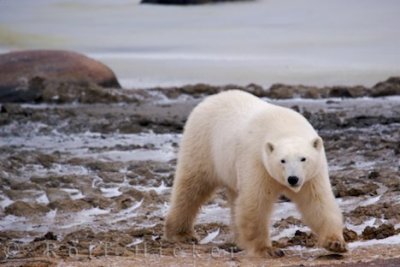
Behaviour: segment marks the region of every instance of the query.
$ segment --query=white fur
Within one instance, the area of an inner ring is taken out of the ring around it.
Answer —
[[[271,246],[267,227],[273,204],[280,195],[285,195],[297,204],[304,220],[319,237],[322,246],[333,251],[345,251],[345,245],[342,234],[342,216],[333,196],[329,180],[327,163],[322,141],[314,129],[303,116],[292,110],[267,103],[248,93],[232,90],[208,97],[194,109],[187,121],[181,143],[173,189],[171,208],[166,220],[165,235],[167,239],[178,241],[186,241],[193,236],[193,222],[199,208],[219,185],[227,188],[228,196],[232,209],[232,225],[236,241],[251,253],[259,255],[267,252],[274,256],[275,251]],[[291,175],[299,178],[298,187],[290,186],[287,179]],[[284,159],[285,163],[280,162]]]

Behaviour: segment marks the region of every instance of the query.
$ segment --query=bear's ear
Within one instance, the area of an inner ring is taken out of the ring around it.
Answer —
[[[269,153],[272,153],[274,150],[274,145],[272,143],[268,142],[266,145],[266,148]]]
[[[312,144],[315,149],[320,150],[322,149],[323,145],[323,139],[322,141],[321,137],[317,137],[313,139]]]

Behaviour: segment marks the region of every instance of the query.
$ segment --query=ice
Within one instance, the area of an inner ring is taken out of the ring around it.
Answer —
[[[0,127],[0,135],[4,135],[0,139],[0,146],[16,146],[26,150],[33,150],[48,153],[60,152],[65,153],[72,157],[75,156],[85,158],[94,158],[105,161],[130,161],[134,160],[141,161],[149,160],[162,161],[168,161],[176,157],[176,152],[172,144],[180,138],[180,134],[156,134],[152,133],[130,134],[122,134],[118,133],[104,134],[89,132],[74,134],[65,134],[55,131],[46,134],[41,133],[40,129],[48,127],[41,123],[30,123],[24,125],[13,123],[6,126]],[[57,173],[72,172],[84,175],[89,173],[84,167],[67,165],[53,164],[50,169],[44,169],[39,165],[36,173],[52,171]],[[148,145],[152,145],[155,149],[144,149],[140,148],[127,151],[123,151],[112,149],[116,146],[129,146],[136,145],[141,146]],[[18,129],[18,135],[12,134],[14,128]]]
[[[45,192],[44,194],[43,194],[36,198],[36,201],[37,203],[47,205],[49,202],[49,200]]]
[[[73,188],[60,188],[60,190],[61,190],[68,193],[72,200],[74,200],[81,199],[85,197],[80,190]]]
[[[384,239],[376,239],[364,241],[356,241],[348,244],[349,248],[352,249],[359,247],[371,246],[376,245],[392,245],[396,244],[396,245],[400,244],[400,236],[398,233],[397,235],[391,236]]]
[[[57,209],[49,211],[46,215],[46,218],[52,222],[54,221],[57,215]]]
[[[381,196],[382,195],[377,195],[379,196],[371,197],[369,196],[353,197],[340,198],[336,199],[337,202],[343,211],[347,212],[352,210],[360,206],[365,206],[370,205],[376,203],[380,200]]]
[[[67,229],[78,226],[88,225],[92,224],[95,219],[98,215],[102,215],[109,214],[111,210],[106,210],[98,208],[90,208],[92,209],[82,210],[76,213],[75,212],[73,216],[69,216],[69,220],[58,227],[61,229]]]
[[[282,230],[274,229],[273,227],[272,231],[271,236],[273,240],[278,240],[281,238],[285,237],[289,237],[289,238],[294,236],[296,231],[299,230],[305,232],[310,231],[310,229],[308,227],[304,226],[293,226]]]
[[[96,156],[98,159],[108,161],[120,161],[124,162],[131,161],[145,161],[150,160],[167,162],[175,157],[175,152],[171,149],[166,149],[164,150],[155,150],[141,149],[137,149],[130,151],[110,151],[97,153]],[[94,157],[90,153],[82,156],[85,157]]]
[[[132,242],[126,245],[126,247],[129,247],[127,248],[138,245],[139,244],[143,243],[144,240],[140,238],[134,238]]]
[[[134,186],[134,188],[140,191],[148,192],[153,190],[158,194],[162,194],[166,192],[171,190],[171,187],[167,187],[164,182],[165,181],[161,181],[160,187],[159,185],[158,187],[144,186],[138,185]]]
[[[117,213],[114,217],[115,218],[111,220],[110,223],[116,223],[125,220],[129,219],[138,215],[137,210],[142,204],[143,202],[143,198],[142,200],[136,203],[136,204],[129,208],[123,210]]]
[[[365,200],[360,202],[359,206],[366,206],[371,205],[376,203],[381,199],[381,195],[379,195],[375,197],[368,198]]]
[[[288,216],[292,216],[296,218],[300,218],[301,217],[294,203],[290,202],[281,202],[279,203],[275,203],[274,207],[275,207],[273,212],[272,221],[273,222],[279,221],[280,219],[290,217]]]
[[[228,208],[225,208],[221,207],[217,204],[211,204],[203,207],[202,208],[200,213],[198,217],[198,223],[204,223],[217,222],[227,224],[229,224],[230,220],[230,213]]]
[[[50,174],[55,175],[64,175],[68,174],[81,175],[87,175],[89,174],[89,170],[83,166],[79,166],[67,164],[58,164],[54,163],[49,167],[45,167],[39,164],[27,164],[25,165],[21,168],[19,170],[22,175],[17,178],[29,179],[33,176],[42,177],[46,176]]]
[[[103,188],[102,186],[100,189],[104,196],[109,198],[119,196],[123,193],[119,191],[119,187]]]
[[[350,229],[351,230],[355,231],[358,235],[361,235],[366,226],[370,226],[370,227],[374,226],[375,222],[376,222],[376,218],[371,218],[361,223],[363,224],[358,225],[354,225],[350,223],[346,223],[346,227]]]
[[[3,209],[8,206],[12,204],[13,203],[15,202],[13,201],[8,197],[5,195],[0,195],[0,207],[4,208]]]
[[[170,206],[169,207],[169,203],[165,202],[163,204],[158,206],[158,207],[155,211],[151,213],[153,217],[154,216],[156,217],[160,217],[164,218],[166,216]]]
[[[218,229],[213,231],[213,232],[210,233],[205,237],[201,240],[200,239],[199,244],[207,244],[211,242],[219,235],[220,231],[219,227]]]
[[[35,226],[28,222],[30,221],[25,217],[21,216],[8,215],[6,216],[1,218],[0,223],[0,231],[33,231],[31,230],[40,231],[38,232],[43,231],[43,228],[47,229],[47,227],[42,225],[38,225],[37,227],[33,227]]]

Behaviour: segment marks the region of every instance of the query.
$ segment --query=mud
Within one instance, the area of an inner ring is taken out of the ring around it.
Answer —
[[[191,109],[206,96],[235,86],[218,87],[200,85],[177,88],[158,88],[146,90],[122,90],[107,91],[103,88],[92,89],[101,91],[99,99],[90,94],[92,85],[69,85],[68,90],[61,89],[35,103],[2,103],[0,111],[0,261],[11,266],[23,262],[38,266],[51,266],[63,260],[71,265],[82,263],[96,265],[96,260],[106,255],[118,262],[135,259],[138,266],[145,255],[149,255],[149,261],[161,253],[169,264],[186,263],[193,251],[193,244],[171,244],[162,239],[163,220],[168,205],[176,162],[176,155],[184,123]],[[323,139],[328,158],[333,189],[345,218],[344,236],[351,248],[349,254],[342,256],[327,256],[326,252],[317,248],[317,239],[303,223],[293,204],[282,198],[276,205],[274,218],[271,223],[271,234],[274,245],[283,249],[287,256],[283,259],[271,261],[282,265],[351,263],[370,242],[376,242],[377,247],[390,244],[394,256],[400,249],[400,179],[399,175],[400,103],[397,80],[393,78],[372,88],[356,87],[312,90],[308,88],[277,85],[269,90],[253,85],[243,88],[274,103],[292,108],[304,114],[318,130]],[[203,207],[196,225],[196,232],[203,241],[194,248],[200,257],[217,252],[224,257],[228,257],[232,266],[249,263],[241,249],[231,242],[229,227],[229,211],[223,189]],[[368,251],[372,262],[375,251]],[[51,85],[42,85],[45,91]],[[280,95],[270,99],[272,93]],[[59,96],[62,90],[67,96]],[[82,97],[82,91],[90,92]]]

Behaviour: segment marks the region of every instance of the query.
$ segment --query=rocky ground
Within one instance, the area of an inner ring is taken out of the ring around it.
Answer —
[[[217,265],[221,266],[274,265],[296,266],[301,265],[325,265],[347,263],[351,266],[365,266],[365,261],[378,265],[398,266],[400,251],[400,107],[399,78],[392,78],[371,88],[357,87],[331,87],[323,88],[276,85],[267,90],[254,84],[241,88],[274,103],[293,108],[306,116],[324,139],[334,192],[345,216],[345,238],[349,243],[350,253],[343,255],[330,254],[316,247],[316,238],[302,222],[293,204],[282,198],[277,204],[272,224],[272,237],[274,245],[283,249],[287,256],[281,259],[250,259],[244,256],[244,252],[229,242],[229,212],[223,190],[204,206],[197,220],[196,229],[202,240],[199,245],[176,245],[161,240],[164,215],[167,209],[176,161],[176,154],[184,123],[191,109],[205,96],[236,86],[216,87],[200,85],[177,88],[158,88],[143,90],[104,89],[89,83],[71,84],[50,82],[36,77],[30,81],[29,90],[36,90],[31,103],[2,103],[0,109],[0,261],[7,266],[100,265]]]

